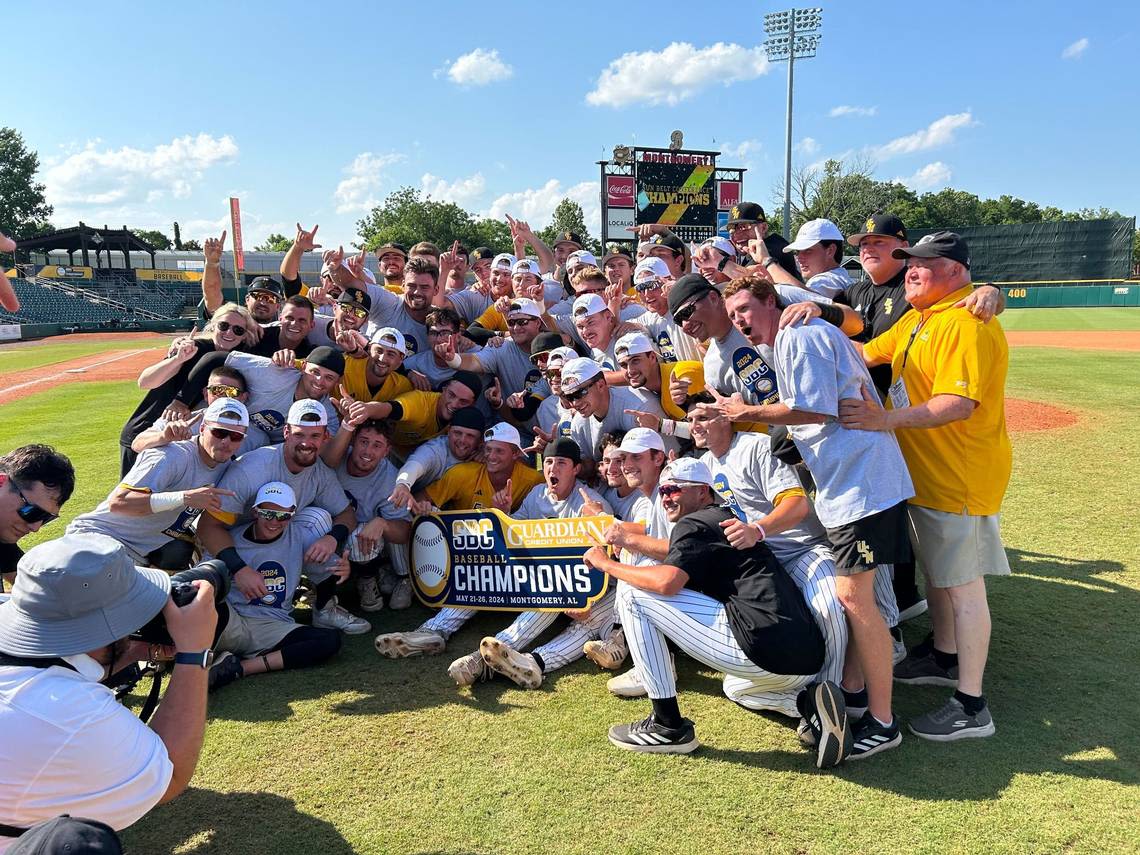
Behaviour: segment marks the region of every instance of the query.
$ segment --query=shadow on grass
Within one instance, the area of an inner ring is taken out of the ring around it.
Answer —
[[[1109,578],[1126,570],[1120,563],[1008,549],[1013,576],[988,581],[994,628],[985,689],[998,731],[993,738],[942,744],[921,740],[905,730],[901,748],[857,763],[848,763],[830,773],[856,784],[926,800],[989,800],[998,797],[1017,775],[1047,773],[1140,786],[1140,747],[1134,737],[1134,712],[1140,702],[1140,692],[1133,677],[1137,669],[1136,625],[1140,624],[1140,592]],[[779,771],[808,771],[812,757],[797,750],[754,752],[705,746],[701,757]],[[894,710],[903,721],[941,705],[949,689],[895,685]],[[927,632],[924,619],[906,628],[909,643],[916,643]]]
[[[256,855],[264,853],[306,852],[323,855],[352,855],[355,851],[331,823],[299,811],[291,800],[269,793],[235,792],[225,793],[202,789],[190,789],[173,802],[161,808],[161,815],[146,823],[145,830],[136,832],[128,829],[122,833],[126,851],[156,853],[177,851],[182,855],[205,855],[209,853]]]

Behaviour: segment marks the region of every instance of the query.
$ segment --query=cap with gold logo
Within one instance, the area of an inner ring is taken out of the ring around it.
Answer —
[[[849,235],[846,241],[853,246],[857,246],[863,238],[869,235],[883,235],[905,241],[908,239],[905,227],[901,220],[897,216],[881,211],[877,211],[864,222],[864,231]]]
[[[766,217],[763,209],[759,204],[751,202],[741,202],[730,210],[730,215],[726,226],[731,227],[738,225],[749,225],[766,222]]]

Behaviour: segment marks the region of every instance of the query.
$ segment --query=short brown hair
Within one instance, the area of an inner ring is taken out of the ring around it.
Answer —
[[[307,310],[311,315],[315,315],[315,308],[313,303],[305,296],[298,294],[286,299],[284,305],[288,305]]]
[[[778,296],[774,287],[769,281],[756,274],[747,274],[730,281],[725,287],[721,295],[725,301],[741,291],[747,291],[760,301],[765,303],[769,298],[778,303]]]
[[[576,292],[580,290],[582,285],[588,282],[595,281],[600,282],[604,287],[608,287],[610,283],[603,272],[595,266],[587,266],[581,270],[577,271],[571,280],[571,285]]]
[[[429,241],[420,241],[411,247],[409,251],[409,256],[424,255],[428,255],[433,257],[438,261],[441,251],[437,245]]]
[[[430,274],[434,280],[438,280],[439,272],[439,267],[428,258],[421,256],[416,256],[409,259],[405,266],[404,271],[406,277],[409,273],[415,275]]]
[[[34,482],[39,482],[49,489],[56,490],[58,497],[58,504],[62,505],[70,498],[75,486],[75,471],[69,459],[50,446],[42,444],[30,444],[15,449],[0,457],[0,472],[8,477],[11,491],[22,485],[25,489]]]
[[[426,329],[436,325],[445,325],[454,326],[457,331],[463,330],[463,320],[458,313],[451,309],[444,307],[436,307],[427,313],[424,324]]]

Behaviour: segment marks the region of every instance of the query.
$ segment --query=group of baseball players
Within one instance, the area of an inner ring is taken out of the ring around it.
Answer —
[[[899,746],[903,727],[892,709],[893,683],[945,686],[952,692],[942,706],[907,722],[914,735],[939,742],[995,733],[982,682],[991,629],[983,577],[1009,572],[997,525],[1012,458],[1003,415],[1007,347],[997,315],[1005,305],[999,288],[971,284],[969,249],[957,234],[937,231],[912,244],[897,216],[871,212],[861,232],[845,236],[827,219],[807,221],[790,244],[770,232],[761,206],[743,202],[730,213],[729,234],[689,246],[663,226],[642,226],[635,246],[609,245],[600,259],[567,231],[549,247],[522,221],[510,219],[513,249],[384,245],[377,248],[378,276],[367,267],[367,253],[324,252],[319,282],[300,281],[302,255],[319,249],[317,230],[300,226],[277,278],[256,278],[241,303],[224,302],[219,263],[225,238],[206,241],[203,290],[209,323],[173,341],[164,357],[138,377],[144,396],[120,433],[121,481],[98,507],[71,520],[65,534],[113,537],[138,565],[180,571],[207,557],[221,561],[232,577],[208,678],[211,691],[264,672],[318,665],[337,654],[343,634],[369,633],[368,614],[413,603],[408,546],[414,517],[439,510],[496,509],[522,520],[608,515],[615,519],[583,561],[611,577],[606,594],[584,610],[521,612],[446,669],[460,687],[502,677],[530,690],[582,656],[617,674],[606,685],[614,695],[651,701],[647,717],[609,729],[609,742],[625,750],[686,754],[699,746],[694,725],[679,709],[676,658],[684,655],[724,674],[723,693],[739,706],[786,716],[821,769]],[[376,651],[389,658],[438,654],[476,611],[444,606],[417,627],[376,636]],[[898,625],[928,610],[933,632],[908,653]],[[857,252],[863,275],[853,278],[843,265],[845,252]],[[311,605],[311,619],[293,616],[298,599]]]

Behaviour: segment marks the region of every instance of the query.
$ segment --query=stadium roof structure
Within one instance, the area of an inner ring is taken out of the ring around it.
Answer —
[[[126,228],[113,230],[105,226],[101,229],[88,226],[81,221],[78,226],[59,230],[36,237],[16,241],[17,262],[22,257],[26,260],[30,252],[37,251],[46,253],[55,250],[68,252],[70,261],[74,265],[74,253],[82,252],[82,266],[90,266],[89,253],[94,250],[96,258],[96,267],[110,267],[110,252],[115,251],[123,252],[126,268],[130,268],[130,251],[149,253],[153,267],[156,248]],[[101,252],[107,252],[106,265],[100,263]]]

